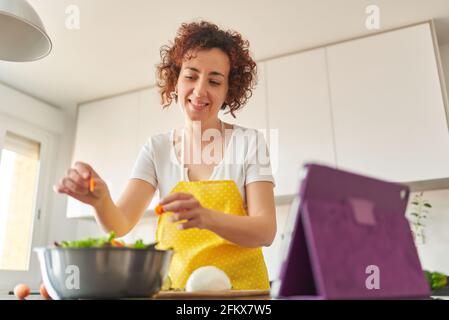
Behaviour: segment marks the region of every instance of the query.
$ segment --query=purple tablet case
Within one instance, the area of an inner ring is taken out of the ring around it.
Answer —
[[[300,188],[298,209],[295,216],[293,231],[288,241],[288,249],[282,262],[278,280],[271,292],[275,297],[293,299],[368,299],[425,298],[430,296],[430,289],[426,281],[419,259],[408,221],[404,216],[409,196],[409,188],[403,185],[384,181],[316,164],[307,164],[304,168],[306,173]]]

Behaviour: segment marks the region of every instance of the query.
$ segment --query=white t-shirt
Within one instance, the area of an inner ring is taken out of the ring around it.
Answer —
[[[270,181],[275,185],[268,151],[263,134],[257,130],[234,125],[223,158],[219,164],[215,166],[211,175],[208,180],[234,180],[238,187],[246,208],[246,199],[245,186],[251,182],[260,181]],[[173,143],[174,133],[174,129],[167,132],[151,136],[142,147],[133,168],[130,178],[140,179],[146,181],[158,189],[161,198],[165,197],[175,186],[178,182],[182,180],[182,166],[176,155]],[[188,168],[184,168],[184,179],[188,181]]]

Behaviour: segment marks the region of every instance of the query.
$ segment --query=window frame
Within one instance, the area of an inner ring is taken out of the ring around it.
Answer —
[[[57,141],[57,137],[50,132],[36,126],[17,119],[11,118],[0,114],[0,162],[5,138],[6,132],[12,132],[40,143],[40,151],[38,175],[36,192],[34,198],[32,224],[31,250],[29,258],[29,267],[27,271],[14,271],[0,270],[0,295],[7,294],[12,291],[15,285],[19,283],[25,283],[33,290],[38,289],[41,281],[41,274],[39,264],[36,253],[34,253],[33,248],[47,245],[50,220],[51,198],[51,168],[54,167],[56,158],[55,149],[55,145]]]

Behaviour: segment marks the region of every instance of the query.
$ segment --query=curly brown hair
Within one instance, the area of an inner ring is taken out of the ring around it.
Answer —
[[[257,80],[257,67],[255,62],[250,55],[249,48],[249,42],[243,39],[239,33],[231,30],[222,30],[215,24],[205,21],[184,23],[179,28],[173,44],[160,47],[161,63],[157,65],[157,83],[161,97],[161,101],[164,108],[169,106],[174,98],[171,94],[175,91],[177,82],[180,72],[183,59],[189,59],[192,57],[185,55],[193,50],[218,48],[228,55],[230,60],[229,87],[226,100],[220,109],[224,110],[228,105],[230,114],[235,118],[234,112],[242,108],[251,96]]]

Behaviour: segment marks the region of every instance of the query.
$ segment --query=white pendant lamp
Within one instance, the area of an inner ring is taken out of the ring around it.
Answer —
[[[47,34],[41,20],[36,12],[26,0],[0,0],[0,60],[19,62],[32,61],[40,59],[46,56],[50,53],[52,46],[51,40]]]

